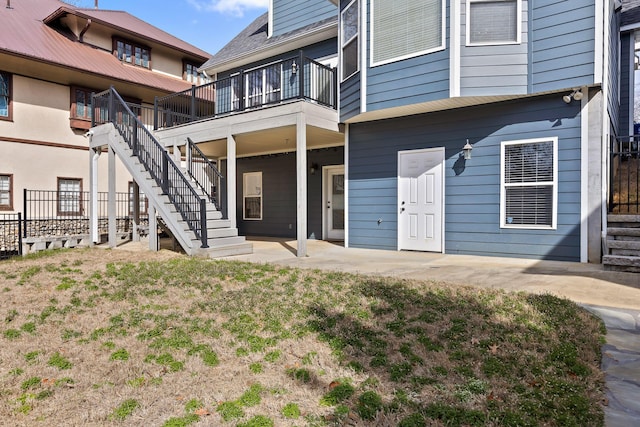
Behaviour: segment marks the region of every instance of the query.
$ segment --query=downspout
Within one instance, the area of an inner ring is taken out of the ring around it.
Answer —
[[[80,32],[79,37],[79,42],[83,43],[83,37],[84,35],[88,30],[92,23],[91,19],[88,19],[86,24],[82,31]],[[96,2],[97,4],[97,0],[96,0]]]

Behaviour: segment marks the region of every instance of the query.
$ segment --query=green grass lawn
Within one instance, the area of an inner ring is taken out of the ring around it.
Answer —
[[[599,368],[604,329],[600,321],[571,302],[548,295],[513,294],[495,290],[482,290],[431,282],[408,281],[226,261],[203,260],[174,256],[157,261],[128,262],[133,256],[123,251],[76,250],[55,252],[40,257],[0,262],[0,419],[12,425],[289,426],[418,426],[433,425],[476,426],[603,426],[603,376]]]

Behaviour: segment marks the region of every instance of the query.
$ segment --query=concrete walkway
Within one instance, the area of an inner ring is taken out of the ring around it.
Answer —
[[[610,427],[640,426],[640,274],[603,271],[602,266],[576,263],[526,260],[519,259],[357,249],[345,249],[342,245],[321,241],[308,241],[308,257],[300,258],[295,257],[296,240],[253,240],[254,254],[234,257],[228,259],[315,269],[320,269],[425,280],[443,281],[487,288],[500,288],[511,291],[524,291],[534,293],[548,293],[575,301],[602,318],[607,328],[606,344],[603,348],[602,367],[605,373],[608,404],[605,408],[605,424]]]

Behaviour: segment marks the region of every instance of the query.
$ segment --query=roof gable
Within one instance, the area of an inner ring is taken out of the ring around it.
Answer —
[[[169,76],[140,67],[123,64],[110,52],[78,42],[69,34],[64,34],[44,23],[44,19],[55,15],[57,10],[77,12],[74,7],[58,0],[20,0],[13,2],[11,8],[0,7],[0,26],[3,30],[3,35],[0,39],[0,54],[10,55],[69,69],[76,70],[112,80],[127,82],[168,92],[179,92],[192,85],[178,77]],[[112,17],[116,14],[109,13],[101,14],[97,12],[96,16]],[[152,27],[145,23],[144,28]],[[143,22],[136,18],[134,22]]]

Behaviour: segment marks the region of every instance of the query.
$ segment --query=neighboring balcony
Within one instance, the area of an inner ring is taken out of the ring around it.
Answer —
[[[303,100],[337,110],[337,77],[336,70],[301,55],[264,66],[240,72],[205,85],[195,86],[188,90],[155,99],[153,126],[155,130],[164,129],[212,118],[223,117],[236,113],[250,111],[297,100]]]

